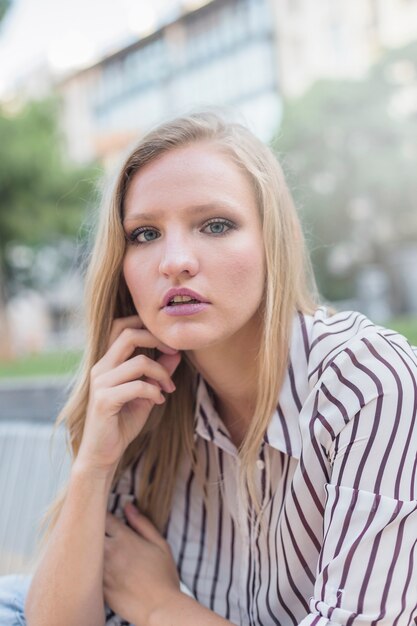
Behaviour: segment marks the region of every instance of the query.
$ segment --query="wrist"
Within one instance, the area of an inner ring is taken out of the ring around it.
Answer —
[[[181,623],[181,614],[187,610],[187,603],[191,601],[194,605],[197,601],[179,590],[177,591],[173,591],[169,598],[166,598],[164,604],[158,606],[149,614],[146,626],[171,626],[176,623],[173,619],[173,615],[177,616],[178,621],[177,623]]]
[[[117,465],[107,468],[97,466],[84,459],[77,457],[72,464],[71,473],[71,477],[75,480],[88,480],[106,484],[110,488],[117,466]]]

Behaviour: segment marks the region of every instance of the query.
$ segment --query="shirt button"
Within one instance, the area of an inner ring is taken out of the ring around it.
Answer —
[[[256,464],[259,470],[263,470],[265,467],[265,462],[263,460],[259,459],[256,462]]]

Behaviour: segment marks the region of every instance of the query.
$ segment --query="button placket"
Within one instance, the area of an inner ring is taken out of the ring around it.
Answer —
[[[261,459],[257,459],[256,464],[259,470],[264,470],[265,468],[265,462]]]

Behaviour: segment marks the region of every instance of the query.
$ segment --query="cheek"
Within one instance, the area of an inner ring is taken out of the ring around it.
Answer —
[[[258,248],[247,246],[243,250],[230,255],[227,259],[222,255],[219,271],[219,276],[228,276],[232,285],[235,290],[249,289],[256,290],[257,287],[262,288],[265,269],[264,259]]]
[[[128,257],[125,257],[122,267],[123,277],[130,292],[132,287],[133,282],[132,277],[132,265]]]
[[[140,304],[139,295],[140,294],[144,293],[145,289],[141,279],[141,273],[136,271],[135,264],[131,258],[132,257],[126,257],[123,263],[122,269],[125,282],[127,287],[129,291],[134,304],[137,309]]]

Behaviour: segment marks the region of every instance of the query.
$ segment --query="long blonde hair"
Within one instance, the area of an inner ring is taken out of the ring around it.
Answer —
[[[296,311],[311,313],[316,306],[315,286],[298,217],[281,168],[271,150],[241,124],[227,121],[218,113],[203,111],[168,121],[147,134],[126,159],[108,197],[104,202],[86,279],[86,301],[87,345],[76,383],[65,406],[57,418],[56,426],[65,423],[73,460],[77,455],[82,437],[88,399],[91,367],[105,354],[113,319],[136,313],[121,272],[126,243],[122,225],[123,203],[131,180],[142,167],[165,153],[195,142],[209,142],[225,152],[249,178],[255,193],[262,226],[265,251],[266,269],[262,315],[262,331],[258,357],[258,389],[254,418],[239,449],[240,467],[239,492],[246,498],[248,493],[260,513],[253,471],[263,436],[277,404],[287,365],[292,321]],[[162,532],[168,518],[179,464],[184,454],[188,454],[195,470],[203,481],[194,445],[194,397],[197,373],[188,359],[183,359],[174,374],[173,379],[178,390],[168,397],[164,406],[155,406],[143,430],[127,449],[120,462],[114,480],[114,484],[126,468],[144,452],[144,463],[136,496],[140,509],[149,516]],[[48,536],[58,517],[65,497],[65,492],[50,506],[45,518],[49,523]],[[143,353],[154,359],[154,350],[143,349]],[[159,430],[163,419],[163,437]]]

